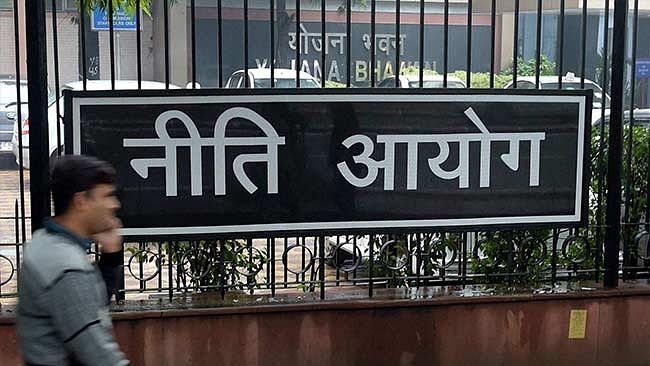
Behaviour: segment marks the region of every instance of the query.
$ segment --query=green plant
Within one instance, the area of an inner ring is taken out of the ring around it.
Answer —
[[[419,75],[420,70],[419,66],[417,66],[411,65],[400,69],[400,74],[403,75]],[[427,68],[423,69],[423,75],[438,75],[438,74],[435,70],[425,69]]]
[[[549,229],[537,229],[533,230],[521,230],[490,232],[480,234],[473,253],[472,269],[475,274],[484,274],[489,283],[506,284],[520,286],[531,286],[543,280],[550,263],[547,253],[547,248],[551,234]]]
[[[624,259],[627,266],[633,263],[640,249],[646,252],[644,248],[639,248],[633,240],[635,236],[647,229],[646,225],[640,225],[648,220],[648,197],[647,193],[648,169],[650,150],[650,130],[642,126],[631,127],[628,120],[623,127],[622,140],[621,182],[623,210],[621,219],[625,223],[622,238],[626,255]],[[607,125],[601,130],[597,127],[592,133],[592,157],[591,161],[592,173],[591,190],[595,197],[593,201],[597,200],[597,195],[600,191],[603,197],[607,194],[606,184],[608,177],[607,163],[609,156],[609,147],[608,143],[609,129]],[[605,221],[606,204],[603,204],[600,211],[600,223],[604,225]],[[595,202],[590,209],[595,212]],[[605,202],[604,197],[599,201]],[[598,156],[602,150],[602,157]]]
[[[386,281],[386,287],[392,288],[406,286],[406,281],[404,277],[408,274],[408,269],[407,265],[409,253],[407,234],[396,234],[394,235],[371,235],[369,245],[373,246],[373,257],[365,260],[367,265],[368,261],[372,260],[372,274],[373,278],[384,278]]]
[[[238,240],[197,240],[195,241],[186,241],[154,243],[138,247],[130,247],[126,249],[134,256],[135,263],[163,265],[166,260],[170,260],[176,276],[176,283],[178,287],[186,291],[192,289],[197,292],[203,292],[221,290],[246,290],[252,294],[256,288],[260,287],[259,283],[261,271],[268,262],[268,256],[265,249],[258,249],[249,242]],[[160,246],[160,255],[149,248]]]
[[[490,88],[490,73],[471,73],[470,86],[472,88]],[[498,89],[502,88],[512,79],[510,75],[496,74],[494,76],[494,85],[493,87]],[[466,75],[467,75],[465,70],[457,70],[451,75],[453,75],[464,81],[466,80]]]
[[[457,262],[461,234],[423,233],[414,234],[396,234],[374,235],[370,237],[369,245],[372,246],[372,256],[368,249],[364,254],[364,268],[372,268],[372,277],[376,284],[384,281],[387,288],[408,287],[410,282],[417,275],[420,281],[425,281],[426,276],[432,279],[438,278],[443,275],[448,267]]]
[[[344,83],[342,83],[334,81],[329,80],[325,80],[325,87],[328,88],[344,88],[348,86]]]
[[[533,59],[525,60],[521,57],[517,59],[517,76],[535,76],[537,68],[537,60]],[[539,67],[540,75],[543,76],[548,76],[557,75],[557,67],[555,62],[549,60],[548,57],[542,54],[540,57]],[[509,67],[502,71],[501,75],[508,75],[512,76],[514,71],[512,63]]]

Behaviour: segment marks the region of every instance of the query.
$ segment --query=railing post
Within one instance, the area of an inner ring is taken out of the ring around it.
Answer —
[[[44,0],[26,0],[25,4],[26,24],[26,45],[27,64],[30,131],[29,136],[30,161],[31,225],[33,231],[41,227],[43,218],[50,215],[49,182],[49,145],[48,140],[47,97],[46,29]]]
[[[625,44],[627,13],[627,0],[616,0],[614,6],[614,21],[612,53],[611,99],[611,109],[608,144],[609,148],[607,176],[607,188],[606,229],[604,259],[605,268],[604,283],[605,287],[612,288],[617,287],[618,281],[619,257],[621,222],[621,196],[622,192],[621,185],[622,139],[623,95],[625,59]]]

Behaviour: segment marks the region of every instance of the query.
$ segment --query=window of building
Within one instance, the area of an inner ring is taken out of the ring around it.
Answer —
[[[77,9],[76,4],[74,0],[55,0],[56,8],[57,11],[62,11],[75,10]],[[46,11],[47,10],[52,10],[52,0],[45,0]]]
[[[13,7],[13,0],[0,0],[0,9],[12,9]]]

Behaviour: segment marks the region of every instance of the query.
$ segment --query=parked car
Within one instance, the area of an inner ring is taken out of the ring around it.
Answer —
[[[591,122],[593,123],[602,116],[602,109],[604,103],[605,115],[609,114],[610,104],[610,97],[602,89],[598,84],[588,79],[584,79],[584,89],[593,90],[592,113],[592,117]],[[535,76],[521,76],[517,78],[517,89],[558,89],[558,76],[540,76],[538,87],[535,86]],[[582,89],[580,77],[576,77],[574,73],[568,72],[562,79],[562,89],[567,90]],[[515,84],[511,81],[503,87],[506,89],[513,89]]]
[[[422,88],[444,88],[444,80],[443,75],[423,75]],[[399,75],[399,88],[420,88],[420,80],[419,75]],[[448,75],[447,78],[447,88],[466,88],[466,84],[460,79],[454,76]],[[381,88],[396,88],[395,80],[395,76],[390,76],[383,79],[377,86]]]
[[[271,85],[271,68],[255,68],[253,69],[248,69],[248,84],[246,84],[244,70],[235,71],[229,78],[225,85],[226,88],[296,88],[296,70],[277,68],[273,70],[274,83]],[[318,80],[306,72],[299,71],[300,83],[300,88],[317,88],[321,86]]]
[[[650,129],[650,109],[634,109],[632,115],[629,109],[624,111],[623,118],[623,124],[629,124],[631,117],[634,119],[634,126]],[[600,126],[603,119],[599,116],[597,120],[592,123],[592,127],[596,128]],[[609,124],[610,118],[609,114],[604,117],[604,122],[606,126]]]
[[[64,108],[63,97],[59,97],[59,111],[57,114],[56,105],[56,97],[50,99],[48,106],[48,123],[49,153],[51,158],[58,155],[63,151],[63,145],[58,146],[57,125],[59,130],[61,143],[63,143],[64,130],[62,120],[63,122]],[[19,133],[22,141],[22,165],[25,169],[29,169],[29,119],[26,112],[23,115],[23,121],[19,124],[16,118],[14,121],[11,142],[12,151],[16,159],[16,164],[21,164],[19,152]],[[86,90],[112,90],[111,80],[86,80]],[[115,80],[115,90],[138,90],[138,81],[134,80]],[[165,89],[167,84],[154,81],[141,81],[141,89]],[[84,90],[83,81],[77,81],[63,85],[60,90]],[[180,89],[180,87],[170,84],[168,89]]]
[[[21,104],[26,105],[28,98],[28,85],[26,80],[21,80],[17,81],[10,77],[0,77],[0,151],[11,151],[11,143],[14,123],[17,116],[18,103],[18,90],[20,94]],[[52,99],[53,97],[48,89],[49,98]]]

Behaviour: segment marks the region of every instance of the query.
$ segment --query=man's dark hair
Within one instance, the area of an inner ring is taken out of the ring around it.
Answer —
[[[115,170],[109,163],[90,156],[76,155],[64,155],[56,159],[54,163],[51,175],[51,186],[55,215],[60,215],[66,212],[75,193],[80,192],[87,191],[99,184],[115,184],[116,180],[116,174]]]

